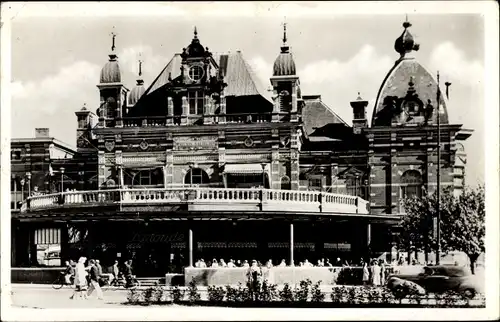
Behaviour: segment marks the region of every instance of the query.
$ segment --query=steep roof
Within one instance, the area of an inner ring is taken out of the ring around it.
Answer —
[[[372,118],[372,127],[377,125],[377,115],[384,107],[384,98],[389,96],[404,97],[408,90],[408,84],[412,76],[414,79],[414,86],[420,100],[426,103],[429,98],[436,109],[437,90],[438,84],[433,75],[414,58],[404,58],[398,60],[386,76],[380,87],[377,97]],[[441,89],[440,103],[444,107],[439,121],[443,124],[448,124],[447,100]],[[435,112],[429,122],[429,124],[435,124],[437,119]]]
[[[224,81],[227,85],[224,91],[225,96],[247,96],[258,95],[262,96],[271,102],[270,94],[262,84],[252,69],[243,57],[240,51],[233,53],[214,53],[213,57],[219,67],[219,73],[224,77]],[[143,97],[151,94],[169,82],[169,76],[173,79],[180,76],[182,59],[181,54],[175,54],[174,56],[157,77],[146,91]]]
[[[302,110],[302,117],[304,129],[308,136],[316,131],[315,130],[323,127],[328,124],[342,124],[349,128],[349,125],[343,120],[325,104],[321,100],[321,95],[316,95],[312,96],[301,96],[304,101],[305,105]]]

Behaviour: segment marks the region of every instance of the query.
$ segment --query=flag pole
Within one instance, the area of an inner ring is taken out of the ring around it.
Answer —
[[[440,103],[440,76],[438,70],[437,75],[437,135],[438,135],[437,139],[437,143],[438,147],[437,154],[437,205],[436,215],[437,219],[437,228],[436,226],[437,233],[436,256],[436,265],[440,265],[440,259],[441,237],[441,225],[440,221],[441,217],[440,210],[440,178],[441,156],[441,136],[440,112],[441,108]]]

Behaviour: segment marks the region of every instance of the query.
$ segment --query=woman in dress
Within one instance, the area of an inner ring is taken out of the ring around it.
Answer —
[[[374,260],[373,263],[372,269],[373,269],[372,273],[373,277],[373,285],[376,286],[380,286],[381,284],[381,268],[378,264],[376,260]]]
[[[85,266],[86,257],[80,257],[77,264],[75,268],[75,277],[74,281],[75,285],[75,289],[74,294],[69,298],[74,299],[82,298],[87,299],[87,272]]]
[[[365,263],[363,263],[363,272],[362,281],[365,286],[369,284],[369,272],[368,265],[365,261]]]

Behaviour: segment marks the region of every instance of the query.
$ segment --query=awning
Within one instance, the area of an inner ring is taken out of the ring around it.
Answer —
[[[227,174],[237,175],[240,174],[261,174],[264,172],[268,172],[269,170],[269,164],[265,164],[264,168],[263,170],[262,164],[256,163],[252,163],[250,164],[226,164],[224,169],[224,173]]]

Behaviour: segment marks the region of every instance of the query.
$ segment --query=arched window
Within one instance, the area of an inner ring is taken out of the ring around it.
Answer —
[[[163,185],[163,174],[162,170],[157,168],[158,169],[152,169],[142,170],[136,173],[133,178],[132,183],[133,186],[156,186]],[[126,179],[125,180],[125,184],[127,185],[129,184]]]
[[[192,168],[186,173],[184,181],[185,184],[205,184],[209,183],[209,177],[207,173],[203,170],[199,168]]]
[[[416,197],[420,198],[422,196],[422,192],[423,180],[421,175],[419,171],[415,170],[409,170],[404,172],[401,178],[401,197],[407,197],[409,198]]]

